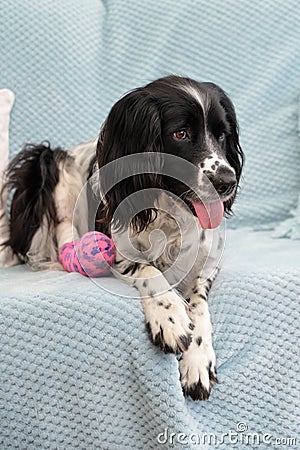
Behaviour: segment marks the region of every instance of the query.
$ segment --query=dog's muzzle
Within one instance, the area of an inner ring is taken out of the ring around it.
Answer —
[[[235,173],[229,168],[220,166],[216,172],[211,174],[207,174],[208,179],[212,184],[218,194],[222,198],[220,199],[230,196],[235,190],[237,186],[237,181]]]
[[[225,166],[221,166],[214,173],[210,172],[206,172],[206,180],[202,186],[203,191],[201,196],[197,200],[193,199],[192,202],[193,207],[202,228],[205,229],[217,228],[220,224],[222,220],[224,212],[224,202],[228,200],[234,193],[237,187],[237,180],[234,171]]]

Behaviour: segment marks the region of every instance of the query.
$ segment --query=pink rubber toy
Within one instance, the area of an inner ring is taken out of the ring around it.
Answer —
[[[95,277],[106,276],[110,274],[110,266],[114,263],[116,251],[113,241],[106,235],[100,232],[93,231],[85,234],[78,240],[64,244],[59,251],[59,261],[67,272],[77,272],[89,277]]]

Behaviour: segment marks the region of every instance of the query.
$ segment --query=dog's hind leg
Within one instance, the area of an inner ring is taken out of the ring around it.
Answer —
[[[66,243],[71,242],[79,238],[79,234],[73,221],[73,216],[77,198],[79,194],[79,191],[76,186],[76,178],[74,181],[74,177],[76,174],[70,177],[68,166],[71,167],[71,164],[63,162],[60,166],[59,171],[59,181],[54,192],[54,199],[56,207],[57,221],[56,232],[57,246],[59,248]]]
[[[78,245],[80,237],[88,231],[88,206],[85,186],[83,184],[84,179],[78,170],[75,159],[71,156],[59,166],[59,181],[54,192],[54,199],[56,208],[57,222],[55,233],[58,250],[58,259],[64,269],[70,272],[77,272],[87,275],[78,258]]]
[[[95,142],[93,140],[79,145],[68,151],[68,156],[65,160],[60,162],[59,167],[59,180],[54,192],[54,199],[56,207],[57,220],[56,235],[58,248],[67,243],[72,242],[78,239],[85,233],[89,231],[88,218],[87,182],[88,178],[90,161],[95,156]]]

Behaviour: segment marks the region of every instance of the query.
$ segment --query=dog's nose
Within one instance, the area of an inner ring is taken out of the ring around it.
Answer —
[[[209,174],[208,177],[211,182],[219,195],[225,196],[229,195],[235,190],[237,183],[237,181],[235,173],[231,170],[229,168],[220,166],[217,171],[213,174]]]

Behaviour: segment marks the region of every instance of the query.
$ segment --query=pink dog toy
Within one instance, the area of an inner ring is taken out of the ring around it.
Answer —
[[[67,272],[77,272],[85,276],[94,277],[106,276],[110,274],[110,266],[114,263],[116,252],[113,241],[106,235],[100,232],[93,231],[85,234],[78,240],[64,244],[59,250],[59,261]]]

